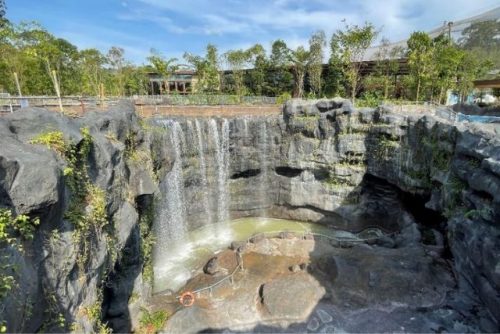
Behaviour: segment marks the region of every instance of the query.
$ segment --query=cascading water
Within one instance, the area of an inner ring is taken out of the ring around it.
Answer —
[[[229,154],[229,120],[223,119],[219,124],[215,118],[208,120],[186,120],[182,126],[176,121],[159,121],[168,128],[170,135],[170,143],[174,152],[175,160],[171,170],[160,183],[161,199],[158,204],[157,216],[154,226],[154,232],[157,239],[154,252],[154,288],[156,292],[169,288],[179,288],[191,275],[192,267],[189,260],[193,255],[203,251],[218,243],[227,243],[232,240],[231,231],[226,227],[229,219],[229,193],[228,180],[230,159]],[[202,226],[205,233],[202,239],[193,239],[188,232],[191,224]],[[187,185],[182,174],[199,176],[199,183],[194,184],[189,182],[190,176],[186,176]],[[198,206],[187,207],[186,202],[189,198],[199,200]],[[192,207],[201,208],[196,216],[199,220],[193,222]],[[190,166],[183,170],[183,158],[190,161]]]
[[[260,139],[259,158],[260,168],[261,172],[259,186],[259,195],[261,202],[260,217],[267,217],[267,206],[269,202],[268,197],[268,175],[267,171],[268,167],[268,141],[266,120],[264,119],[260,126],[259,141]]]
[[[246,118],[243,119],[244,125],[243,132],[244,142],[248,141],[249,139],[249,137],[248,122]]]
[[[209,225],[213,222],[212,213],[210,209],[209,196],[210,198],[210,190],[208,186],[206,161],[205,158],[203,142],[202,131],[200,123],[198,119],[196,119],[195,122],[197,141],[198,154],[200,170],[199,171],[201,179],[201,186],[203,207],[205,216]]]
[[[168,121],[166,125],[170,132],[170,138],[175,156],[175,160],[171,170],[160,183],[161,198],[161,202],[158,206],[157,220],[154,225],[156,238],[161,241],[167,241],[180,239],[184,237],[186,232],[186,227],[184,223],[185,218],[184,191],[184,183],[182,169],[182,150],[181,143],[183,140],[183,131],[179,123],[175,121]],[[158,242],[159,248],[164,243]]]
[[[227,221],[229,217],[229,196],[228,187],[229,157],[229,126],[228,122],[225,118],[222,123],[220,137],[219,134],[217,123],[215,119],[211,119],[209,122],[209,131],[215,146],[215,157],[217,173],[217,221],[222,222]]]
[[[169,252],[172,245],[186,237],[188,231],[185,222],[184,185],[182,162],[182,144],[184,137],[183,131],[179,123],[175,121],[169,120],[165,122],[160,122],[169,130],[170,136],[170,141],[174,151],[175,160],[171,170],[160,183],[159,188],[160,188],[161,196],[156,207],[157,211],[154,222],[153,229],[156,241],[153,253],[153,262],[155,277],[155,282],[165,278],[169,272],[169,263],[165,256]],[[183,280],[190,274],[186,272],[178,272],[178,281]]]

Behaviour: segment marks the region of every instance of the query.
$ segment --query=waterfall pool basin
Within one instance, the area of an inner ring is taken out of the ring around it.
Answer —
[[[167,290],[177,291],[212,257],[219,251],[225,249],[234,241],[244,241],[256,234],[263,233],[276,233],[285,231],[299,233],[314,233],[336,238],[359,240],[358,236],[353,233],[328,227],[320,224],[281,219],[252,217],[236,219],[226,222],[207,225],[187,233],[183,239],[170,241],[165,245],[161,245],[161,254],[156,253],[154,260],[154,292],[156,293]],[[162,239],[156,242],[161,243]]]

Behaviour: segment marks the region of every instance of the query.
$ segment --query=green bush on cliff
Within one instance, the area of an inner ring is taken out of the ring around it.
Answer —
[[[146,282],[152,283],[153,279],[153,268],[152,257],[153,247],[156,241],[156,240],[152,232],[152,226],[154,218],[154,205],[152,201],[141,214],[140,219],[139,225],[141,240],[141,254],[143,265],[143,277]]]
[[[65,156],[67,149],[67,145],[64,139],[62,131],[50,131],[46,132],[40,134],[31,140],[30,141],[31,144],[38,144],[47,146],[47,148],[52,149]]]
[[[138,331],[140,333],[148,334],[155,333],[163,329],[165,323],[168,318],[167,312],[160,310],[152,312],[145,308],[141,308],[142,314],[140,320],[140,327]]]
[[[0,209],[0,247],[13,247],[22,252],[23,248],[20,240],[33,240],[36,227],[40,223],[38,218],[32,219],[26,215],[13,216],[11,210],[7,209]],[[15,265],[12,264],[10,257],[5,255],[5,256],[0,257],[0,300],[1,300],[11,293],[12,289],[17,286],[16,278],[14,277],[15,269]],[[7,332],[7,326],[5,322],[0,322],[0,332]]]
[[[61,154],[64,158],[67,164],[63,171],[64,178],[67,185],[71,192],[71,198],[68,208],[65,213],[65,218],[69,220],[75,227],[74,238],[76,243],[80,248],[78,254],[77,262],[82,273],[90,257],[90,253],[92,249],[93,236],[99,235],[101,231],[108,223],[108,219],[106,211],[106,199],[104,191],[91,183],[87,171],[87,164],[88,156],[91,150],[93,141],[88,128],[80,128],[82,139],[79,143],[69,143],[65,141],[62,132],[58,131],[46,132],[39,135],[30,141],[30,143],[45,145]]]

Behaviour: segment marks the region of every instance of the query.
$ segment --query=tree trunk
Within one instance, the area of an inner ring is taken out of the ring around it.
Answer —
[[[303,97],[304,76],[306,74],[303,72],[299,74],[298,89],[298,97],[301,98]]]
[[[420,86],[420,78],[418,78],[417,85],[416,98],[416,102],[420,101],[419,100]]]
[[[387,100],[388,96],[389,84],[389,77],[386,77],[385,81],[384,82],[384,101]]]
[[[438,104],[441,104],[441,102],[443,98],[444,87],[442,86],[441,86],[438,100]]]
[[[355,104],[356,92],[356,84],[354,83],[352,84],[351,95],[352,102],[353,106]]]

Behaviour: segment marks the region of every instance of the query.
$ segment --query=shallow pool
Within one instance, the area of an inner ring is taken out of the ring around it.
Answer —
[[[232,241],[243,241],[258,233],[268,233],[286,231],[302,233],[310,232],[340,238],[357,239],[357,235],[346,231],[333,229],[322,225],[311,223],[280,219],[251,217],[238,219],[227,222],[204,226],[188,233],[185,239],[168,242],[172,245],[165,245],[161,255],[157,254],[154,260],[154,292],[159,292],[168,289],[175,291],[181,288],[193,274],[197,270],[203,266],[215,253],[228,247]]]

